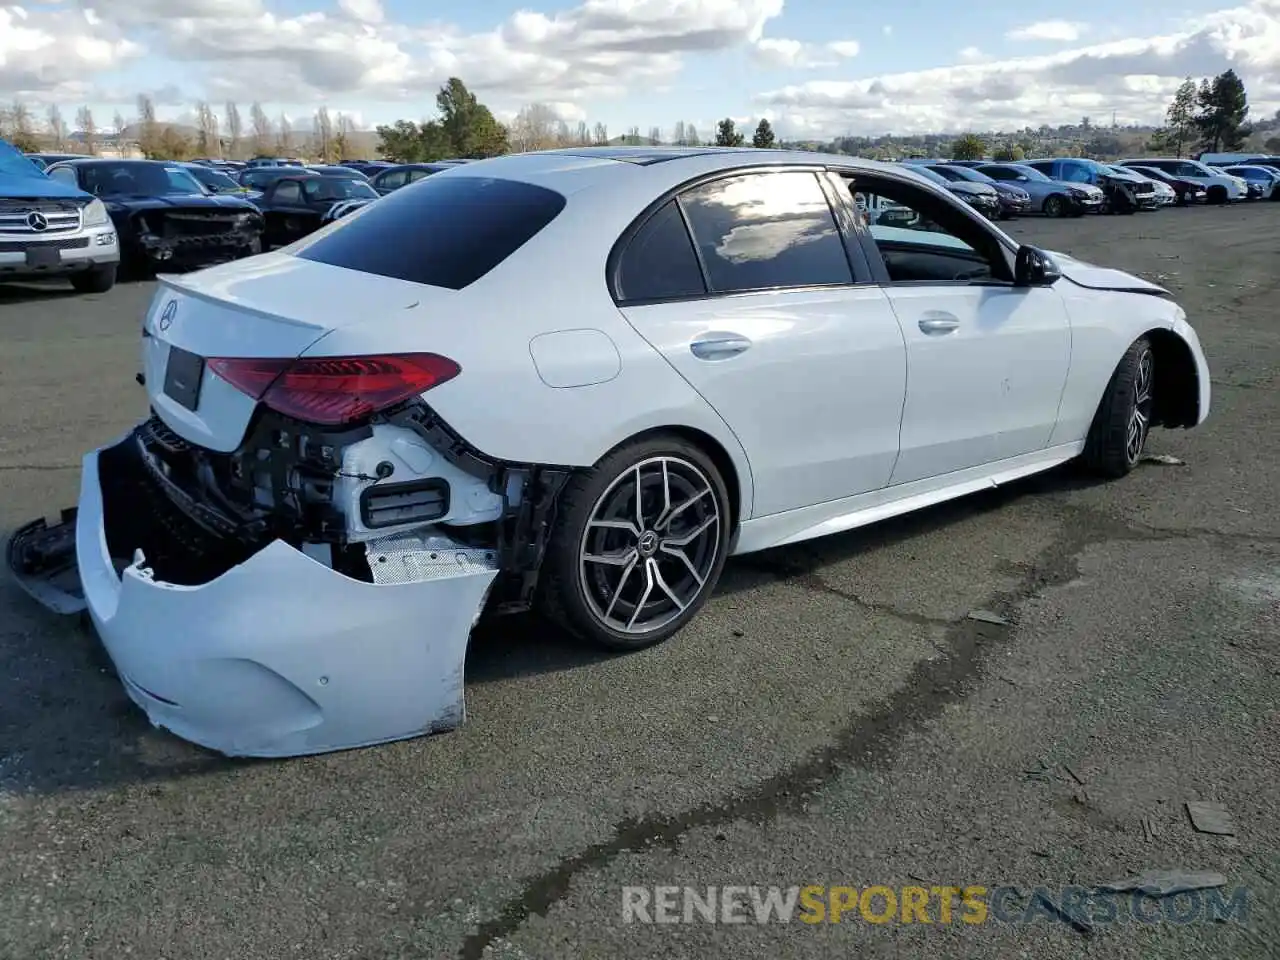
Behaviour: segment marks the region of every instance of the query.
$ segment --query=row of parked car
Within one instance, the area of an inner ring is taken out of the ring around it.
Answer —
[[[106,292],[122,272],[146,276],[162,266],[197,266],[254,254],[271,247],[288,244],[402,186],[463,161],[400,165],[376,161],[347,161],[335,165],[309,164],[294,158],[262,157],[246,162],[206,159],[189,162],[119,159],[44,153],[23,155],[0,140],[0,235],[0,279],[64,276],[81,292]]]
[[[1245,157],[1214,164],[1203,159],[1165,158],[1133,158],[1110,164],[1079,158],[1036,159],[1017,162],[912,159],[906,161],[916,172],[955,193],[979,211],[994,218],[1006,219],[1029,212],[1058,217],[1098,212],[1124,213],[1204,203],[1219,204],[1261,199],[1280,200],[1280,157]]]
[[[113,286],[120,270],[145,275],[164,265],[194,266],[249,255],[292,242],[386,194],[468,160],[407,164],[355,159],[332,165],[308,164],[296,158],[261,157],[245,162],[205,159],[188,162],[114,159],[58,154],[22,154],[0,140],[0,176],[17,185],[0,191],[0,278],[67,276],[81,292],[103,292]],[[1030,213],[1059,217],[1105,212],[1126,213],[1175,205],[1220,204],[1257,199],[1280,200],[1280,158],[1225,155],[1220,157],[1127,159],[1109,165],[1091,159],[1059,158],[1010,162],[912,159],[904,162],[989,217],[1003,219]],[[887,208],[876,213],[879,222],[889,223],[899,211]]]

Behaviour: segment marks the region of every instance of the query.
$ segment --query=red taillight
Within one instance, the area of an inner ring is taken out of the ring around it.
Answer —
[[[426,391],[458,375],[461,367],[449,358],[434,354],[412,354],[298,359],[210,358],[207,365],[219,376],[255,400],[259,400],[276,412],[310,423],[332,425],[351,423]]]

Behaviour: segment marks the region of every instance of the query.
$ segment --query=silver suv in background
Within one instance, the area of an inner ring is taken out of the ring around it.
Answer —
[[[79,189],[56,182],[9,144],[0,139],[0,281],[66,277],[78,292],[107,292],[115,283],[121,250],[114,226],[104,203]]]

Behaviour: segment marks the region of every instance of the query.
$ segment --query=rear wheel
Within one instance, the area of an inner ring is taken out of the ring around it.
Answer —
[[[1228,192],[1226,188],[1220,185],[1216,185],[1209,188],[1207,195],[1208,202],[1214,204],[1222,205],[1228,203]]]
[[[109,264],[90,268],[85,271],[73,274],[69,278],[72,287],[79,293],[104,293],[112,289],[116,282],[118,269],[116,264]]]
[[[1142,336],[1130,346],[1115,370],[1096,413],[1086,440],[1083,461],[1093,471],[1103,476],[1115,478],[1126,475],[1141,459],[1149,431],[1153,407],[1154,356],[1150,341]]]
[[[715,587],[727,556],[731,517],[725,483],[714,463],[696,446],[676,436],[658,436],[626,444],[605,457],[593,469],[570,480],[563,493],[558,518],[543,566],[540,604],[543,611],[582,638],[605,648],[631,650],[650,646],[671,637],[695,616]]]
[[[1050,196],[1045,200],[1043,208],[1045,215],[1052,217],[1061,217],[1065,215],[1066,209],[1065,198],[1056,194]]]

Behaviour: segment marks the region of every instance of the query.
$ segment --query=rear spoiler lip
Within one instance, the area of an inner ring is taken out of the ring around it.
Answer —
[[[172,290],[208,303],[222,306],[233,305],[237,311],[260,317],[274,322],[312,331],[323,332],[320,338],[331,333],[333,328],[264,310],[240,301],[223,299],[184,283],[182,275],[176,274],[158,274],[156,279],[160,286],[156,294],[158,298],[165,289]]]

